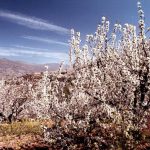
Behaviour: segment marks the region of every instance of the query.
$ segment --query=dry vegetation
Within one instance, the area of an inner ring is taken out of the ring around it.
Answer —
[[[41,127],[41,125],[45,125],[49,127],[50,129],[53,125],[53,122],[50,120],[33,120],[25,119],[18,122],[14,122],[10,124],[8,123],[4,123],[0,124],[0,149],[6,149],[10,148],[15,149],[27,149],[25,150],[32,149],[48,149],[49,145],[44,142],[43,137],[43,131]]]

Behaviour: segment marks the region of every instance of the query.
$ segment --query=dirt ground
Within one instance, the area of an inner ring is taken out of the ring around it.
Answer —
[[[19,149],[24,150],[41,150],[39,149],[43,150],[41,149],[45,150],[49,150],[48,145],[44,143],[41,137],[40,136],[26,135],[16,136],[12,135],[14,136],[6,136],[0,137],[0,150],[21,150]]]

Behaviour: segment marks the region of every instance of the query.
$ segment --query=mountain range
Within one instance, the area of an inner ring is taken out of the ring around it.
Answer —
[[[60,65],[59,63],[55,63],[41,64],[31,64],[20,61],[14,61],[7,59],[4,58],[0,59],[0,77],[9,76],[15,76],[13,75],[20,76],[26,74],[41,72],[43,72],[45,69],[45,65],[49,66],[48,67],[49,72],[50,71],[54,71],[58,70]],[[66,69],[66,66],[65,67]]]

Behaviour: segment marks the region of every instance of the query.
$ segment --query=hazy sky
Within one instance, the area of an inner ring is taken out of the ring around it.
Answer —
[[[112,25],[116,22],[120,22],[121,24],[128,23],[137,25],[137,0],[0,0],[0,57],[15,60],[20,60],[25,61],[31,63],[42,63],[59,62],[63,60],[67,62],[68,56],[67,54],[69,49],[68,42],[70,37],[69,32],[71,28],[81,32],[81,36],[84,40],[86,34],[94,33],[96,29],[97,25],[100,21],[102,16],[106,16]],[[142,5],[145,13],[146,21],[147,25],[150,25],[150,0],[143,0]]]

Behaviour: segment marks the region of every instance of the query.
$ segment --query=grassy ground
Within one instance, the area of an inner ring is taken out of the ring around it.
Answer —
[[[14,122],[11,124],[4,123],[0,125],[0,135],[2,136],[11,135],[15,135],[19,136],[27,134],[39,135],[43,134],[42,133],[40,126],[40,122],[38,121],[24,121],[22,122]]]
[[[44,148],[44,146],[47,150],[45,143],[44,145],[42,137],[42,132],[41,125],[46,123],[43,121],[34,121],[24,120],[26,121],[18,122],[13,122],[12,124],[4,123],[0,124],[0,150],[2,149],[6,149],[11,148],[16,150],[17,149],[37,149],[34,147],[41,147],[40,149]],[[49,124],[51,124],[51,121],[49,121]]]

